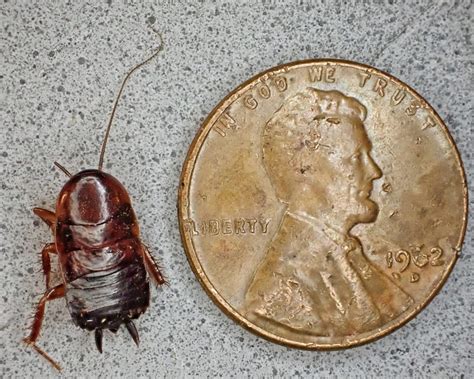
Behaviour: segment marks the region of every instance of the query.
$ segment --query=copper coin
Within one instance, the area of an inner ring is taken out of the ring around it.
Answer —
[[[234,90],[213,110],[201,127],[190,149],[183,169],[179,197],[179,217],[182,240],[192,268],[209,295],[224,312],[246,328],[272,341],[295,347],[314,349],[344,348],[368,342],[383,336],[404,324],[424,308],[440,289],[451,271],[460,252],[467,221],[467,187],[461,160],[454,143],[444,123],[430,105],[410,87],[390,75],[365,65],[341,60],[309,60],[282,65],[257,75]]]

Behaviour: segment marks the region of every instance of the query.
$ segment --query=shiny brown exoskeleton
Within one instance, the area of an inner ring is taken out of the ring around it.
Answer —
[[[45,306],[48,301],[62,297],[66,298],[68,309],[75,324],[84,329],[95,331],[95,340],[98,350],[102,353],[102,341],[103,329],[108,329],[115,333],[123,323],[137,345],[139,341],[138,332],[132,321],[140,316],[148,308],[150,295],[147,273],[158,286],[167,283],[147,248],[140,240],[138,223],[128,194],[123,185],[113,176],[102,171],[104,153],[113,117],[125,83],[133,72],[156,56],[161,49],[161,44],[159,50],[148,59],[132,69],[125,77],[114,105],[102,146],[98,169],[84,170],[72,176],[65,168],[55,162],[70,178],[61,191],[57,201],[55,213],[45,209],[35,208],[33,212],[49,225],[54,234],[55,242],[46,245],[43,249],[41,255],[47,290],[39,302],[29,336],[23,339],[58,369],[59,365],[36,345],[44,316]],[[58,254],[62,283],[54,287],[50,288],[50,254]]]

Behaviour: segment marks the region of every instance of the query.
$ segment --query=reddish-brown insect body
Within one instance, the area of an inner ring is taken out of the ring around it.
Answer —
[[[149,286],[144,265],[145,251],[139,239],[139,227],[128,194],[120,182],[110,175],[96,170],[85,170],[72,177],[65,185],[60,193],[56,209],[56,246],[66,288],[66,298],[69,310],[74,321],[79,326],[88,330],[109,329],[116,332],[122,323],[129,324],[131,320],[142,314],[149,305]]]
[[[70,178],[61,190],[57,201],[55,213],[45,209],[35,208],[34,213],[44,220],[52,229],[55,242],[46,245],[43,249],[41,255],[47,290],[38,304],[30,334],[24,341],[30,345],[58,369],[61,367],[35,344],[39,336],[47,302],[65,296],[70,314],[75,324],[84,329],[95,331],[95,340],[98,350],[102,353],[102,342],[103,330],[108,329],[115,333],[123,323],[137,345],[139,341],[138,332],[132,320],[138,318],[148,308],[150,295],[148,275],[158,286],[166,282],[147,248],[140,240],[138,223],[128,193],[122,184],[113,176],[102,171],[103,158],[112,120],[122,91],[127,80],[134,71],[153,58],[161,49],[161,44],[159,50],[151,57],[130,71],[123,82],[115,103],[103,143],[99,163],[99,169],[84,170],[72,176],[67,170],[55,162]],[[50,289],[50,254],[57,254],[62,283]]]

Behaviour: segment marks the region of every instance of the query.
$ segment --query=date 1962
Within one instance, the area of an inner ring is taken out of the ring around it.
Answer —
[[[392,275],[395,279],[400,280],[403,273],[410,269],[410,267],[414,268],[413,265],[418,268],[421,269],[431,266],[441,266],[446,262],[442,259],[443,251],[440,247],[433,247],[430,249],[425,249],[424,245],[416,245],[407,250],[402,249],[396,252],[388,251],[386,254],[386,263],[388,268],[396,270],[392,272]],[[411,272],[410,278],[410,282],[413,283],[420,281],[420,274],[417,272]]]

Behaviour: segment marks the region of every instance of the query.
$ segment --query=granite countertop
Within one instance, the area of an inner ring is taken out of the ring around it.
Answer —
[[[249,333],[225,316],[210,300],[191,271],[180,241],[176,207],[179,174],[188,148],[203,119],[227,93],[258,72],[279,64],[301,59],[329,57],[359,61],[388,72],[407,83],[425,97],[445,121],[459,148],[472,189],[473,85],[472,6],[470,1],[417,1],[408,6],[400,1],[245,1],[235,4],[229,1],[81,2],[17,2],[5,0],[0,6],[2,34],[0,40],[1,193],[0,326],[0,377],[54,377],[58,374],[34,352],[22,344],[34,305],[44,290],[39,254],[43,245],[52,240],[46,226],[30,212],[35,205],[52,209],[66,177],[51,164],[56,160],[74,172],[97,165],[99,147],[115,95],[126,72],[150,54],[157,45],[157,37],[148,25],[163,33],[165,41],[163,53],[131,78],[120,104],[106,156],[106,170],[122,180],[132,196],[144,240],[164,267],[171,286],[152,291],[152,306],[138,322],[142,342],[138,350],[125,332],[105,335],[103,355],[97,353],[92,335],[74,326],[63,301],[49,303],[39,344],[64,366],[64,377],[249,377],[464,377],[473,372],[473,257],[472,218],[469,223],[462,255],[441,293],[410,323],[381,340],[351,350],[328,352],[301,351],[273,344]]]

